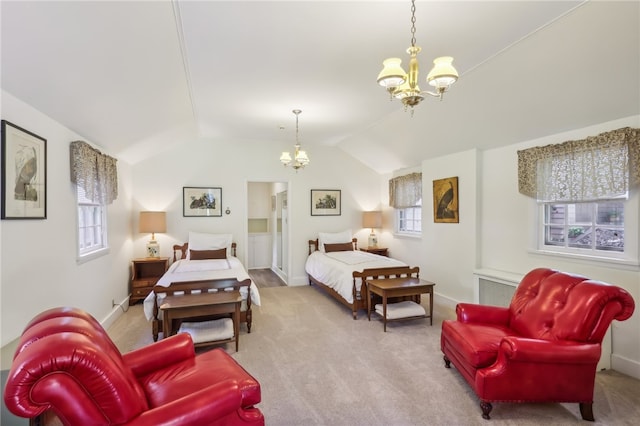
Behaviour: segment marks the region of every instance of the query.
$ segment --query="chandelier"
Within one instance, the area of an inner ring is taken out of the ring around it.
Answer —
[[[298,109],[294,109],[292,112],[296,115],[296,141],[294,155],[292,163],[292,157],[288,151],[282,152],[280,160],[286,168],[291,162],[293,167],[297,172],[298,169],[303,168],[308,165],[310,161],[305,151],[300,149],[299,137],[298,132],[298,116],[302,111]]]
[[[412,0],[411,13],[411,45],[406,52],[410,54],[409,67],[409,72],[405,73],[402,67],[400,58],[388,58],[383,61],[383,70],[379,73],[377,82],[388,90],[392,99],[398,99],[403,103],[405,112],[409,106],[413,115],[413,107],[419,104],[424,98],[425,94],[436,97],[442,100],[443,95],[458,78],[458,73],[452,64],[453,58],[448,56],[439,57],[434,60],[434,66],[427,76],[427,83],[434,88],[434,92],[427,91],[422,92],[418,85],[418,65],[417,56],[421,49],[416,43],[415,32],[415,0]]]

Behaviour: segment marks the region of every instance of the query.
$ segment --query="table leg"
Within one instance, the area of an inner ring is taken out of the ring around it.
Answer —
[[[383,291],[383,318],[384,328],[384,332],[386,332],[387,320],[387,295],[386,291]]]
[[[364,279],[363,284],[366,288],[365,290],[367,301],[367,313],[368,319],[370,322],[371,310],[371,295],[369,290],[369,286],[366,280],[365,281]]]
[[[240,307],[240,302],[236,302],[238,303],[235,303],[235,310],[233,316],[234,330],[235,340],[235,344],[236,352],[238,352],[239,348],[239,329]]]
[[[433,288],[429,288],[429,305],[430,321],[430,325],[433,325]]]
[[[170,326],[171,318],[170,320],[169,310],[164,310],[163,315],[163,339],[165,339],[169,336],[170,330]]]

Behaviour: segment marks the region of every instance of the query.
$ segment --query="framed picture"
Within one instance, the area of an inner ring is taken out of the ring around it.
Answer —
[[[183,216],[188,217],[222,217],[222,207],[221,188],[211,187],[183,187]]]
[[[458,187],[458,177],[452,177],[433,181],[433,196],[434,218],[434,223],[459,223],[459,210]]]
[[[341,190],[336,190],[312,189],[311,192],[311,216],[337,216],[341,215]]]
[[[46,219],[46,139],[34,134],[7,121],[1,120],[1,138],[2,161],[1,166],[2,184],[1,219]]]

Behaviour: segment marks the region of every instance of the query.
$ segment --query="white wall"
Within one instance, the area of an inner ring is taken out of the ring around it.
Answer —
[[[635,116],[534,140],[516,143],[506,147],[485,151],[467,151],[423,161],[423,233],[420,239],[394,237],[391,232],[393,213],[385,208],[384,244],[388,245],[392,254],[413,266],[420,266],[422,278],[435,282],[436,308],[437,314],[453,318],[455,303],[474,301],[473,274],[475,269],[492,269],[522,275],[535,267],[549,267],[580,274],[625,288],[640,304],[640,274],[638,266],[618,268],[608,264],[572,260],[567,258],[540,255],[533,252],[536,223],[536,202],[518,193],[517,174],[517,150],[529,147],[579,139],[622,127],[640,127],[640,117]],[[639,307],[631,318],[623,322],[614,321],[612,328],[612,368],[640,379],[640,312]],[[432,180],[459,176],[459,206],[460,224],[433,223]],[[629,202],[639,204],[640,195],[637,188]],[[628,230],[638,232],[638,224],[630,223]],[[384,175],[381,189],[390,177]]]
[[[350,228],[362,242],[367,240],[368,232],[362,228],[362,211],[378,206],[380,198],[378,174],[335,147],[316,147],[307,150],[311,163],[304,169],[297,172],[290,168],[284,168],[279,161],[280,150],[269,143],[238,141],[213,142],[206,140],[193,140],[182,143],[180,147],[168,152],[161,153],[135,165],[133,169],[133,210],[160,209],[167,211],[167,234],[156,235],[161,247],[161,255],[169,256],[173,243],[181,243],[187,240],[189,231],[220,233],[232,233],[237,244],[237,256],[245,262],[247,192],[247,182],[256,181],[288,182],[291,186],[288,194],[290,241],[289,248],[290,258],[288,263],[291,267],[288,285],[306,285],[308,281],[304,268],[308,252],[308,240],[317,238],[317,232],[337,232]],[[232,213],[221,217],[182,217],[182,190],[183,186],[203,186],[222,187],[223,213],[228,207]],[[310,216],[310,189],[341,189],[341,216]],[[134,255],[143,255],[146,235],[134,234]]]
[[[543,138],[514,144],[503,148],[482,152],[482,167],[480,193],[480,268],[492,269],[514,273],[523,274],[536,267],[548,267],[580,274],[617,285],[627,290],[640,305],[640,273],[638,267],[626,267],[588,261],[582,261],[564,257],[536,254],[533,250],[536,246],[537,210],[535,201],[519,193],[517,183],[517,151],[534,146],[541,146],[580,139],[623,127],[640,127],[640,116],[635,116]],[[611,362],[612,368],[640,379],[640,335],[637,331],[640,327],[640,306],[636,310],[631,318],[623,322],[614,321],[612,325],[612,336],[613,350]],[[635,188],[628,203],[635,204],[636,210],[640,199],[640,188]],[[636,223],[627,223],[627,232],[638,231],[637,216]],[[466,294],[466,300],[472,295]]]
[[[3,90],[1,100],[2,118],[28,130],[47,140],[47,218],[43,220],[2,220],[0,266],[2,347],[18,337],[29,320],[41,311],[58,306],[73,306],[87,311],[101,321],[107,320],[115,311],[112,307],[112,298],[119,302],[128,296],[129,262],[131,257],[130,182],[130,168],[126,163],[118,162],[119,182],[119,195],[117,200],[108,207],[109,239],[110,250],[109,254],[80,265],[76,263],[76,208],[75,191],[70,181],[69,143],[75,140],[84,140],[81,136],[66,128]]]

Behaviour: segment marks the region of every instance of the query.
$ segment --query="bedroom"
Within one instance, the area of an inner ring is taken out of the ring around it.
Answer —
[[[336,232],[351,228],[362,242],[369,232],[360,225],[362,210],[384,209],[385,225],[380,234],[380,245],[388,246],[392,255],[421,268],[422,276],[436,283],[436,316],[449,315],[455,302],[473,299],[473,271],[479,267],[522,273],[539,264],[578,272],[623,286],[640,301],[640,273],[637,268],[618,269],[604,264],[537,255],[529,251],[530,231],[534,225],[535,204],[517,192],[515,152],[519,149],[577,139],[626,126],[640,127],[640,108],[637,101],[633,109],[619,112],[610,105],[638,89],[637,38],[630,48],[636,56],[634,76],[603,95],[594,98],[605,110],[586,114],[588,120],[543,129],[534,137],[520,136],[504,146],[489,149],[467,148],[445,154],[416,154],[419,162],[401,162],[390,170],[378,171],[362,162],[368,153],[358,147],[375,138],[376,128],[351,143],[348,151],[338,146],[315,146],[309,149],[312,165],[297,173],[282,167],[277,159],[281,150],[293,148],[291,136],[276,146],[229,137],[214,144],[188,137],[181,138],[169,146],[161,147],[159,140],[174,139],[174,135],[158,135],[158,146],[154,137],[143,135],[152,142],[140,149],[154,154],[132,162],[118,161],[120,196],[109,209],[109,254],[81,265],[76,263],[75,218],[75,197],[69,182],[68,142],[89,137],[39,111],[28,99],[20,99],[2,86],[2,117],[48,139],[48,197],[47,220],[0,221],[1,261],[2,347],[9,346],[32,315],[52,305],[73,305],[86,309],[107,325],[119,314],[110,301],[124,302],[128,296],[129,260],[142,255],[148,236],[136,232],[137,215],[140,210],[166,210],[168,214],[168,233],[158,235],[162,255],[167,256],[171,244],[184,241],[189,231],[230,232],[237,238],[241,259],[246,255],[247,181],[288,182],[291,210],[290,285],[306,285],[304,262],[307,256],[307,240],[324,231]],[[433,180],[457,175],[460,183],[460,224],[434,224],[430,210],[425,208],[423,235],[419,240],[398,238],[392,232],[392,210],[387,207],[387,182],[392,176],[412,171],[422,171],[426,200],[431,200],[430,185]],[[640,315],[636,314],[628,321],[614,325],[613,367],[640,379]],[[231,212],[218,218],[182,218],[182,186],[221,186],[224,209]],[[342,215],[327,217],[310,216],[309,208],[310,189],[340,189],[342,193]],[[428,122],[415,130],[421,137],[408,137],[409,130],[400,130],[394,139],[410,139],[406,148],[395,148],[410,157],[426,139],[436,141],[447,129],[430,135]],[[493,97],[486,88],[472,93],[478,99],[460,119],[476,124],[478,113]],[[437,107],[450,112],[457,99],[453,96],[421,106],[414,117],[438,117]],[[526,116],[495,121],[485,118],[507,134],[534,118]],[[469,92],[472,80],[488,80],[488,70],[478,69],[452,90]],[[410,119],[408,115],[393,115],[385,128],[389,133]],[[277,118],[290,125],[290,109],[298,105],[289,105]],[[373,148],[377,164],[394,156]],[[313,122],[311,112],[301,115],[301,134],[305,137],[305,120]],[[504,61],[520,61],[528,54],[513,52]],[[600,57],[604,51],[594,49],[585,54]],[[534,41],[545,44],[552,33]],[[638,205],[638,193],[634,193],[630,202]],[[593,79],[588,86],[601,86],[600,81]],[[380,102],[386,102],[385,93],[378,93]],[[500,117],[502,109],[490,113]],[[2,352],[3,370],[7,358]],[[450,127],[461,126],[455,119]],[[579,62],[582,55],[570,59]],[[252,120],[249,115],[238,120]]]

